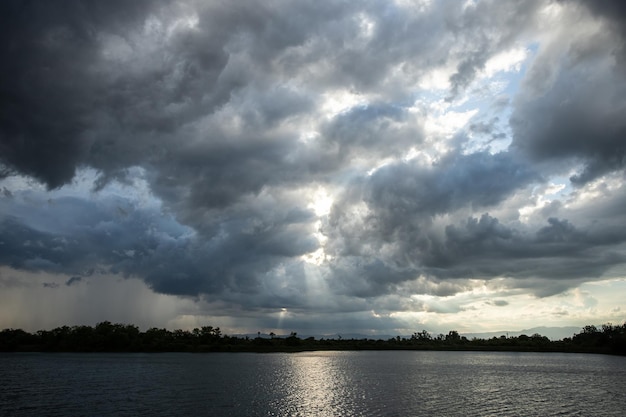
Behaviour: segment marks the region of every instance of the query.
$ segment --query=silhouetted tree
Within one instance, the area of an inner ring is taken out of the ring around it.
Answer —
[[[246,350],[265,351],[311,349],[463,349],[567,351],[607,353],[626,355],[626,323],[619,325],[608,323],[598,327],[591,325],[583,327],[581,332],[560,341],[551,341],[546,337],[536,333],[531,336],[523,335],[516,337],[493,337],[487,340],[474,338],[470,341],[453,329],[446,335],[440,334],[434,338],[426,331],[416,332],[409,339],[398,336],[386,340],[354,339],[345,340],[339,335],[334,339],[321,339],[317,341],[312,336],[302,341],[294,331],[286,338],[279,338],[272,332],[269,339],[258,337],[253,340],[223,335],[218,327],[206,326],[189,331],[152,328],[142,333],[135,325],[117,324],[105,321],[94,326],[63,326],[48,330],[40,330],[32,335],[20,329],[7,329],[0,331],[0,351],[7,351],[185,351]]]
[[[459,342],[461,341],[461,337],[457,331],[455,330],[451,330],[445,337],[445,341],[450,344],[454,344]]]
[[[424,330],[420,331],[422,332],[416,332],[411,336],[411,340],[421,342],[428,342],[432,341],[432,337],[428,331]]]

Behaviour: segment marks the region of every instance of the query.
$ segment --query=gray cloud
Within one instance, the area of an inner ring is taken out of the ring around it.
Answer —
[[[475,79],[478,72],[483,69],[488,59],[492,56],[494,52],[512,44],[514,39],[523,36],[525,31],[532,27],[538,8],[542,3],[533,0],[524,2],[523,7],[513,8],[501,2],[479,2],[473,7],[467,8],[462,15],[456,19],[448,21],[449,26],[460,45],[456,46],[464,49],[464,55],[456,67],[457,71],[450,76],[450,95],[446,100],[451,101],[468,86]],[[499,29],[494,31],[494,26]]]
[[[520,94],[515,101],[511,123],[514,133],[514,146],[539,160],[566,163],[571,167],[572,161],[582,164],[582,168],[570,178],[573,184],[582,185],[606,173],[623,170],[626,158],[626,149],[623,138],[626,133],[626,124],[623,117],[626,104],[623,99],[626,86],[626,75],[623,71],[622,59],[616,53],[622,54],[625,36],[623,30],[623,6],[617,2],[582,2],[595,14],[603,16],[616,23],[618,30],[611,30],[611,24],[585,36],[573,29],[566,29],[562,35],[565,39],[559,39],[561,53],[556,53],[557,45],[549,45],[531,67],[526,87],[530,93]]]
[[[99,4],[87,4],[73,0],[62,7],[44,2],[6,1],[2,3],[1,19],[2,37],[0,52],[3,56],[0,73],[3,80],[2,97],[3,111],[0,117],[0,154],[8,168],[33,176],[53,188],[71,180],[78,165],[84,162],[89,146],[85,133],[93,122],[99,100],[106,91],[93,66],[98,60],[98,33],[104,28],[116,31],[139,24],[150,9],[146,7],[157,2],[137,2],[131,5],[116,1]]]
[[[622,38],[621,43],[615,45],[615,52],[618,54],[622,65],[626,56],[626,7],[623,2],[616,0],[608,0],[599,2],[587,1],[579,1],[594,14],[608,20],[610,22],[613,29],[619,32]]]
[[[584,165],[583,170],[571,177],[572,182],[581,185],[605,173],[623,169],[626,150],[623,139],[626,132],[626,125],[623,121],[624,103],[620,104],[623,90],[626,85],[625,80],[618,80],[611,86],[605,84],[599,85],[580,79],[584,74],[580,73],[560,79],[545,95],[527,103],[520,103],[512,119],[512,124],[515,130],[515,145],[537,159],[579,159]]]
[[[221,134],[212,130],[196,131],[192,138],[185,134],[190,126],[227,103],[237,104],[245,131],[258,133],[312,107],[310,93],[337,85],[363,92],[386,91],[393,96],[396,87],[384,84],[386,75],[398,63],[416,75],[448,58],[443,52],[456,40],[445,35],[444,27],[432,27],[433,17],[464,21],[457,30],[465,32],[482,31],[481,9],[447,16],[451,9],[433,7],[427,15],[406,15],[378,1],[358,6],[304,3],[253,7],[229,6],[207,3],[201,8],[146,0],[132,5],[113,1],[101,6],[78,3],[62,14],[53,6],[38,2],[29,3],[5,2],[4,49],[3,79],[12,80],[4,93],[5,115],[1,124],[3,160],[9,168],[34,176],[53,189],[71,180],[77,167],[86,164],[101,170],[106,174],[133,165],[153,166],[158,172],[172,160],[184,162],[184,155],[176,154],[181,147],[208,158],[205,165],[215,165],[215,159],[248,162],[245,155],[261,143]],[[498,7],[489,14],[510,34],[499,36],[477,35],[485,57],[510,43],[515,29],[505,20],[513,17],[507,8]],[[364,24],[357,16],[366,16],[373,21],[373,33],[361,44],[350,42]],[[292,133],[268,145],[284,155],[294,146]],[[517,27],[531,18],[533,7],[524,7],[524,17],[514,17]],[[258,158],[263,165],[277,165],[269,150]],[[250,184],[243,191],[256,191],[260,185]],[[287,172],[298,172],[296,163]],[[227,184],[231,190],[237,190],[237,184]],[[261,176],[259,182],[275,179]],[[308,16],[299,20],[293,16]]]
[[[424,166],[417,161],[392,165],[382,168],[372,175],[368,182],[365,199],[369,204],[383,210],[393,210],[402,209],[411,214],[423,214],[431,216],[454,210],[464,205],[469,205],[487,207],[498,203],[514,190],[540,178],[528,165],[516,160],[513,155],[506,153],[491,154],[484,152],[480,152],[464,155],[453,152],[430,166]]]
[[[418,119],[417,123],[411,124],[411,116],[404,107],[385,104],[375,104],[353,107],[348,111],[337,116],[322,131],[323,138],[329,146],[336,146],[338,157],[345,160],[350,158],[361,157],[378,159],[390,156],[400,158],[407,148],[421,143],[423,139],[423,133]]]
[[[95,266],[102,266],[103,271],[142,277],[156,291],[179,295],[215,294],[227,290],[239,293],[255,293],[259,291],[259,280],[280,260],[295,257],[314,250],[318,244],[302,228],[302,222],[308,220],[308,214],[285,213],[288,219],[281,218],[275,223],[263,222],[258,217],[235,223],[222,223],[214,236],[199,239],[191,230],[176,223],[173,218],[153,210],[142,209],[123,199],[104,200],[97,203],[68,197],[56,200],[42,210],[23,207],[15,209],[15,215],[6,218],[0,223],[2,249],[1,262],[16,269],[39,270],[80,276],[91,275]],[[77,280],[73,278],[67,281],[69,286]],[[49,223],[48,216],[56,220]]]
[[[388,204],[393,208],[391,213],[373,211],[362,219],[352,220],[336,217],[334,227],[340,231],[334,246],[338,260],[334,262],[333,276],[354,295],[367,297],[394,292],[394,284],[415,279],[421,275],[433,280],[458,279],[488,279],[504,277],[519,280],[532,280],[535,294],[543,296],[555,294],[578,282],[602,276],[626,260],[623,250],[626,239],[626,228],[610,226],[610,222],[595,222],[584,229],[579,229],[567,220],[548,218],[548,225],[534,230],[519,226],[507,226],[488,214],[484,214],[478,218],[471,217],[461,224],[449,224],[441,231],[436,225],[426,220],[417,208],[406,209],[402,204]],[[562,282],[548,285],[541,278]],[[526,284],[512,281],[512,285],[527,288]],[[427,293],[436,293],[430,288]],[[405,197],[408,193],[398,193]],[[458,287],[453,293],[463,289]]]
[[[605,199],[591,207],[584,196],[591,181],[623,170],[626,156],[624,112],[626,80],[620,66],[624,51],[623,8],[617,2],[591,3],[561,2],[563,21],[552,32],[543,25],[545,2],[534,1],[518,3],[484,0],[463,8],[453,1],[433,2],[421,9],[376,0],[363,2],[280,2],[267,3],[112,1],[100,4],[71,1],[63,8],[45,1],[0,3],[0,107],[0,176],[3,180],[0,204],[0,264],[16,269],[64,274],[67,288],[100,271],[142,278],[155,292],[198,297],[243,311],[282,308],[350,312],[369,311],[368,303],[403,291],[448,296],[468,289],[463,279],[506,277],[510,284],[542,295],[553,294],[585,280],[596,279],[624,262],[623,189],[607,188]],[[461,113],[474,104],[459,101],[480,77],[488,61],[499,53],[544,41],[529,64],[517,93],[503,103],[503,96],[488,98],[494,103],[452,138],[427,128],[439,105]],[[527,201],[538,202],[532,187],[547,187],[554,177],[576,170],[570,181],[578,187],[569,197],[585,206],[579,209],[555,197],[525,224],[519,213]],[[499,153],[477,151],[472,134],[501,139],[512,132],[513,144]],[[449,87],[439,102],[420,86],[429,77],[448,79]],[[311,204],[318,187],[335,199],[329,214],[317,213]],[[305,263],[302,256],[320,249],[328,256],[315,265]],[[76,173],[98,172],[85,190]],[[597,22],[578,32],[570,22]],[[141,205],[141,198],[158,201],[159,205]],[[145,191],[135,185],[145,180]]]
[[[533,234],[528,234],[506,227],[487,214],[483,214],[479,219],[471,218],[462,226],[447,225],[445,242],[428,262],[429,267],[436,268],[439,273],[463,276],[505,276],[517,278],[534,277],[549,277],[553,279],[572,279],[599,276],[609,268],[623,262],[623,255],[607,252],[605,245],[622,244],[626,238],[625,230],[610,232],[603,230],[579,231],[571,224],[565,220],[549,219],[549,225],[539,229]]]
[[[518,188],[541,179],[528,166],[513,159],[512,155],[505,153],[494,154],[480,153],[464,155],[454,152],[429,167],[415,160],[382,167],[370,176],[362,179],[349,190],[341,201],[334,206],[328,221],[328,234],[338,239],[332,243],[337,255],[363,254],[360,248],[370,245],[381,245],[389,243],[404,245],[407,252],[415,250],[423,244],[418,241],[425,237],[421,232],[422,228],[428,226],[434,217],[466,207],[488,207],[496,205]],[[350,205],[365,203],[370,213],[355,221]]]
[[[448,274],[444,255],[433,222],[436,217],[465,208],[477,209],[496,205],[516,190],[540,179],[529,167],[515,160],[507,153],[494,154],[480,153],[465,155],[454,152],[429,167],[416,160],[382,167],[369,177],[362,179],[335,205],[323,230],[331,238],[325,247],[338,260],[333,263],[333,274],[341,281],[356,295],[374,295],[388,292],[394,283],[415,279],[421,274],[427,273],[436,277],[462,276],[466,271]],[[356,215],[354,208],[365,204],[365,210]],[[489,248],[482,248],[479,258],[486,256]],[[499,269],[494,264],[494,272]],[[435,268],[443,268],[440,273]]]

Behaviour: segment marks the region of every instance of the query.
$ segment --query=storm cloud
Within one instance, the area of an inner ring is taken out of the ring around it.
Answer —
[[[141,279],[152,291],[211,304],[210,312],[225,311],[270,325],[278,308],[318,318],[334,312],[350,315],[333,322],[365,328],[369,312],[378,311],[375,327],[400,326],[399,320],[379,317],[392,311],[458,313],[465,307],[418,301],[417,296],[450,297],[472,292],[476,282],[501,285],[483,304],[508,309],[507,290],[547,297],[599,280],[618,276],[626,260],[626,222],[620,208],[626,197],[623,181],[626,158],[626,93],[624,9],[620,2],[540,1],[410,2],[240,2],[152,1],[62,2],[8,0],[0,3],[0,265],[16,273],[57,274],[65,285],[45,288],[60,291],[81,287],[102,274]],[[316,326],[302,317],[285,315],[285,320],[309,329]]]

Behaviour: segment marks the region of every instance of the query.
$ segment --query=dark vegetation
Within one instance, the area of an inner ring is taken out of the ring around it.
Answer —
[[[511,351],[572,352],[599,353],[626,355],[626,322],[622,325],[605,324],[598,328],[592,325],[586,326],[580,332],[562,340],[552,341],[546,337],[538,334],[511,337],[503,336],[486,339],[469,339],[452,330],[446,335],[432,335],[424,330],[407,337],[397,337],[386,340],[330,338],[299,338],[295,332],[285,337],[279,337],[272,333],[267,337],[242,337],[223,335],[219,327],[205,326],[188,331],[152,328],[142,333],[137,326],[104,321],[94,326],[66,326],[29,333],[20,329],[5,329],[0,332],[0,351],[91,352],[259,352],[290,352],[312,350],[466,350]]]

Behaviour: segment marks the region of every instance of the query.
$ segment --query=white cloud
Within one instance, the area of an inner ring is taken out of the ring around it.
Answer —
[[[499,72],[507,72],[512,71],[519,72],[522,64],[527,58],[530,52],[525,48],[517,47],[510,50],[499,53],[488,60],[485,65],[484,72],[485,77],[490,78]]]

